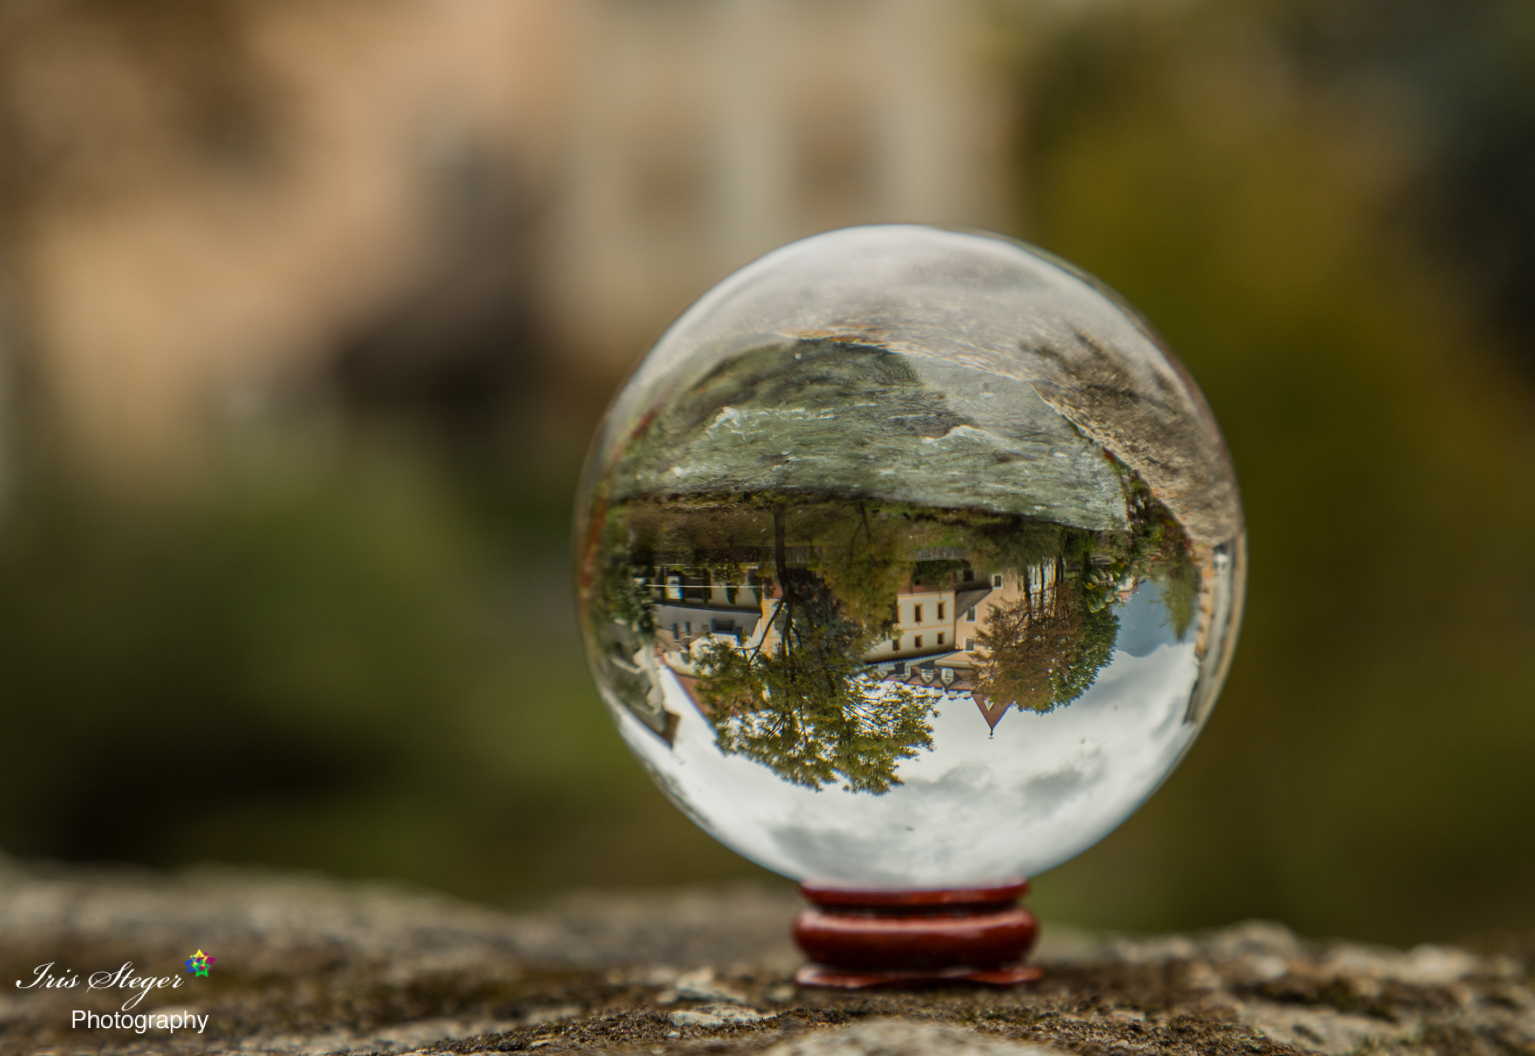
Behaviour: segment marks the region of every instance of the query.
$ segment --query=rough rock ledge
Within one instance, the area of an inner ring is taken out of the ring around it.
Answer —
[[[0,1053],[489,1053],[769,1053],[773,1056],[896,1056],[943,1053],[983,1056],[1047,1056],[1047,1050],[1093,1054],[1438,1054],[1442,1056],[1535,1056],[1535,1002],[1527,954],[1478,955],[1455,948],[1423,946],[1406,952],[1342,942],[1307,942],[1277,924],[1253,922],[1203,934],[1139,938],[1087,935],[1048,925],[1036,959],[1049,973],[1038,986],[1007,992],[963,990],[846,994],[796,990],[789,980],[798,958],[785,933],[799,901],[790,888],[741,887],[575,896],[536,914],[508,914],[410,890],[248,870],[200,870],[178,874],[24,866],[0,860]],[[85,989],[88,977],[131,961],[139,976],[179,977],[183,986],[149,992],[130,1012],[207,1016],[205,1030],[71,1029],[74,1011],[116,1012],[133,992]],[[20,988],[46,963],[57,978],[80,977],[77,988]],[[183,964],[198,949],[215,957],[208,978],[186,977]]]

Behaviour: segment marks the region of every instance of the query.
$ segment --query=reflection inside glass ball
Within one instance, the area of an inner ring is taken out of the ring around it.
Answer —
[[[704,829],[749,858],[794,878],[896,887],[956,886],[1033,875],[1082,851],[1120,823],[1174,767],[1210,712],[1234,640],[1243,578],[1241,508],[1220,437],[1197,391],[1141,320],[1100,287],[1061,263],[1001,238],[906,226],[846,229],[785,247],[716,286],[671,328],[620,394],[595,445],[578,513],[579,604],[593,672],[623,736],[664,792]]]

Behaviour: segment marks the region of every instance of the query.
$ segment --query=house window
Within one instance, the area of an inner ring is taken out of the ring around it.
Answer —
[[[684,624],[685,632],[688,636],[692,636],[691,621]]]
[[[973,651],[976,647],[976,639],[972,637],[967,637],[964,642],[964,647],[966,651]]]
[[[671,625],[671,632],[674,639],[680,638],[679,631],[679,626],[676,622]]]
[[[894,673],[897,675],[905,675],[906,671],[904,662],[897,662],[894,666]]]
[[[891,641],[891,649],[898,652],[900,649],[900,638],[893,638]]]
[[[915,624],[919,624],[923,622],[923,613],[921,605],[915,605],[913,609],[913,621]]]
[[[945,640],[945,635],[941,632],[937,634],[937,645],[943,645]]]
[[[974,622],[976,618],[976,609],[972,607],[965,612],[964,619],[971,622]]]
[[[945,614],[945,607],[944,603],[938,603],[936,609],[936,617],[938,621],[943,621]]]
[[[992,579],[992,585],[994,588],[998,588],[1002,586],[1002,574],[993,574]]]
[[[970,569],[966,569],[963,573],[962,578],[964,582],[972,582],[974,579],[974,571]]]
[[[923,639],[921,635],[914,636],[914,649],[921,649],[923,644]]]

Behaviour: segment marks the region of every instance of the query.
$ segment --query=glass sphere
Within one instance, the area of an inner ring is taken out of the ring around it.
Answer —
[[[893,888],[953,887],[1032,876],[1081,852],[1119,825],[1173,769],[1208,718],[1234,648],[1244,580],[1243,522],[1236,482],[1216,424],[1192,380],[1145,321],[1104,285],[1054,257],[1000,236],[897,224],[837,230],[780,248],[730,276],[692,305],[657,342],[614,401],[593,445],[577,504],[577,602],[593,674],[622,736],[666,795],[709,833],[744,856],[792,878]]]

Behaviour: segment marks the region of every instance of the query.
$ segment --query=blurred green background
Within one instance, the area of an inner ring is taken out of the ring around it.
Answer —
[[[1044,246],[1105,279],[1159,327],[1201,384],[1225,430],[1245,493],[1252,557],[1246,625],[1226,693],[1194,752],[1147,806],[1094,850],[1036,880],[1033,906],[1047,919],[1126,929],[1185,928],[1267,916],[1309,933],[1406,943],[1535,928],[1535,66],[1535,9],[1514,0],[1308,0],[950,4],[843,0],[820,7],[691,1],[491,4],[0,1],[0,344],[6,383],[0,557],[0,849],[14,857],[149,863],[252,862],[418,882],[491,903],[522,905],[571,888],[766,876],[696,830],[652,789],[603,714],[579,651],[569,597],[567,522],[581,457],[607,398],[665,321],[724,272],[780,242],[841,223],[913,219],[990,225]],[[769,169],[809,189],[775,200]],[[800,143],[796,166],[752,145]]]

